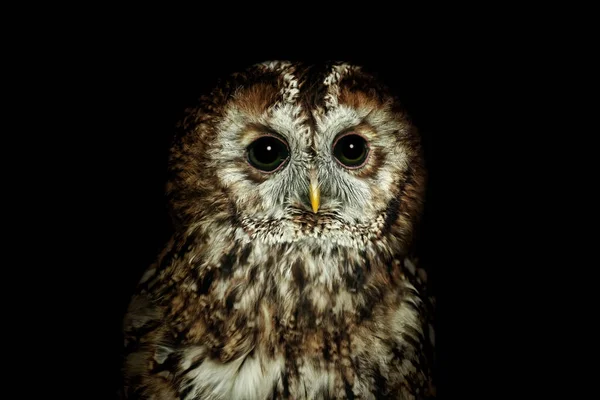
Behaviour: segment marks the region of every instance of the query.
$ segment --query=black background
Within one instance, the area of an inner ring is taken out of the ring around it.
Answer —
[[[122,340],[120,334],[121,323],[130,295],[145,268],[152,262],[171,233],[164,195],[169,142],[182,111],[215,84],[218,78],[257,62],[276,59],[310,61],[341,60],[363,65],[377,73],[400,98],[422,134],[429,179],[423,234],[423,259],[432,268],[438,299],[438,398],[488,398],[488,393],[509,393],[531,380],[519,350],[529,342],[529,335],[521,330],[515,338],[515,327],[530,311],[516,311],[513,296],[521,284],[507,277],[506,268],[519,268],[506,248],[507,218],[514,197],[505,195],[507,186],[514,192],[518,184],[496,160],[506,158],[511,144],[506,137],[498,141],[498,127],[513,95],[506,92],[513,79],[514,57],[505,57],[505,48],[493,37],[481,41],[473,39],[473,33],[431,29],[431,23],[411,31],[379,30],[366,37],[355,31],[350,37],[342,31],[303,33],[287,38],[285,24],[232,32],[224,26],[182,32],[170,30],[162,20],[154,30],[106,26],[87,39],[82,49],[74,42],[75,57],[67,72],[76,87],[66,109],[77,110],[76,166],[68,165],[64,170],[79,196],[77,201],[64,204],[76,218],[71,246],[79,257],[66,272],[62,312],[72,324],[67,341],[76,354],[69,385],[80,387],[86,398],[113,398],[118,386]]]

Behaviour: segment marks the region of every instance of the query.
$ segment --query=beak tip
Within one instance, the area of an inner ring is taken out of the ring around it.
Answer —
[[[320,204],[320,189],[317,181],[315,176],[313,176],[310,183],[309,190],[309,196],[313,212],[316,214],[319,208]]]
[[[318,213],[317,212],[320,206],[320,197],[318,191],[319,190],[315,191],[311,191],[310,201],[311,203],[311,207],[314,213]]]

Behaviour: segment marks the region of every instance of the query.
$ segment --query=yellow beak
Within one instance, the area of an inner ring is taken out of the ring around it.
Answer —
[[[318,210],[320,205],[320,190],[316,176],[316,173],[312,173],[311,176],[309,188],[309,195],[311,203],[312,208],[315,214]]]

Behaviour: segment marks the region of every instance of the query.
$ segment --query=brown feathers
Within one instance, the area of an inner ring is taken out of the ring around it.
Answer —
[[[404,115],[399,104],[376,79],[357,67],[336,63],[320,69],[281,61],[256,65],[224,82],[190,111],[180,126],[184,133],[172,149],[168,193],[177,231],[172,241],[142,279],[124,322],[128,356],[123,367],[129,399],[421,399],[431,397],[432,305],[426,285],[426,274],[410,261],[413,233],[421,211],[425,175],[418,134]],[[248,145],[262,135],[278,135],[289,151],[289,163],[269,175],[246,161]],[[332,147],[336,137],[345,131],[360,135],[369,143],[369,158],[364,166],[350,171],[333,158]],[[308,198],[310,180],[318,181],[321,205],[315,213]]]

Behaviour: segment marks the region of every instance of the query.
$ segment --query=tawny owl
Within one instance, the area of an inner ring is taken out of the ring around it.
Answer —
[[[125,318],[124,397],[132,399],[420,399],[435,396],[432,375],[433,350],[432,299],[424,270],[417,267],[413,252],[414,232],[422,209],[425,172],[419,136],[397,99],[373,76],[357,66],[341,63],[313,66],[287,62],[265,62],[231,76],[186,113],[171,154],[167,192],[176,232],[158,259],[144,274]]]

